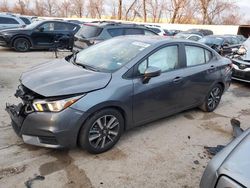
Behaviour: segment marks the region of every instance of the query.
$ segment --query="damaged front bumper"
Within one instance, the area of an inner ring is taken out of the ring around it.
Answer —
[[[11,119],[11,123],[13,128],[18,136],[22,138],[25,143],[33,145],[51,148],[71,148],[77,146],[77,141],[78,133],[81,127],[87,116],[87,114],[81,111],[69,107],[64,110],[60,112],[55,113],[49,112],[36,112],[31,109],[30,105],[27,101],[23,100],[23,102],[17,105],[6,104],[6,109]],[[19,98],[25,99],[22,91],[18,90],[16,94]]]

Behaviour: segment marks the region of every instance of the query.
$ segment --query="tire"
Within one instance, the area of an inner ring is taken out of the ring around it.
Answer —
[[[13,45],[15,50],[19,52],[26,52],[30,50],[31,45],[28,39],[24,38],[17,38],[16,40],[15,38]]]
[[[221,85],[220,84],[216,84],[209,92],[205,99],[204,103],[200,106],[201,109],[206,112],[211,112],[215,110],[219,104],[221,99],[221,97],[223,93],[223,89]]]
[[[96,154],[104,152],[112,148],[118,141],[124,129],[124,119],[120,112],[112,108],[108,108],[99,111],[91,116],[85,123],[82,127],[80,131],[79,138],[79,143],[82,148],[87,150],[90,153]]]

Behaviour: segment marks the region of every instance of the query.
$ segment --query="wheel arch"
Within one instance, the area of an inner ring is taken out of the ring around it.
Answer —
[[[128,114],[127,113],[125,109],[119,105],[112,104],[110,105],[102,105],[100,108],[99,104],[97,108],[96,106],[92,108],[87,112],[88,114],[88,115],[83,122],[82,122],[77,134],[77,145],[79,145],[79,141],[81,129],[82,129],[86,121],[92,116],[96,113],[102,110],[107,109],[114,109],[118,111],[122,115],[124,122],[124,129],[123,131],[127,130],[127,126],[129,122]]]
[[[30,37],[25,35],[17,35],[13,37],[11,41],[11,47],[14,47],[14,42],[15,40],[20,38],[24,38],[28,40],[32,48],[33,46],[33,45],[32,41]]]

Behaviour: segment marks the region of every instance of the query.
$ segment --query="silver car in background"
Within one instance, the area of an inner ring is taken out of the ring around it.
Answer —
[[[213,158],[209,163],[205,170],[200,183],[200,188],[241,188],[250,187],[250,132],[250,128],[245,131],[239,136],[232,141],[221,151],[217,154]]]

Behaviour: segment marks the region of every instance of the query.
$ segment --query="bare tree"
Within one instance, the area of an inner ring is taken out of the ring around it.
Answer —
[[[101,19],[104,9],[103,7],[104,5],[104,1],[102,0],[89,0],[88,7],[87,5],[88,15],[90,15],[91,18],[97,18]]]
[[[9,5],[8,0],[3,0],[0,4],[0,11],[3,12],[10,12],[10,10],[11,10]]]
[[[84,6],[84,0],[72,0],[72,9],[75,15],[79,17],[82,17],[83,16]]]
[[[33,15],[40,16],[45,16],[45,8],[44,1],[42,0],[35,0],[34,5],[34,10],[32,12],[35,14]]]
[[[215,18],[217,19],[219,17],[226,11],[230,10],[234,6],[235,6],[234,2],[230,0],[226,1],[222,0],[199,0],[200,7],[202,18],[202,24],[212,24],[216,23]]]
[[[119,2],[118,5],[118,19],[121,20],[122,18],[122,4],[123,4],[122,0],[117,1]]]
[[[143,0],[143,14],[144,22],[147,22],[147,15],[146,4],[146,0]]]
[[[21,14],[29,14],[29,5],[30,1],[28,0],[17,0],[14,6],[13,11],[13,12]]]
[[[47,16],[55,16],[57,12],[57,5],[55,1],[53,0],[45,0],[44,3]]]
[[[128,20],[128,16],[131,11],[134,10],[135,5],[136,5],[137,0],[133,0],[133,1],[129,6],[127,9],[125,6],[125,20]]]
[[[60,15],[62,17],[68,17],[71,11],[71,2],[68,0],[63,0],[63,1],[59,6],[58,4],[58,9],[60,9],[60,12],[59,10],[58,15]]]
[[[160,22],[160,20],[162,16],[163,11],[165,8],[165,6],[164,1],[160,0],[147,0],[146,3],[147,10],[146,8],[147,15],[148,13],[152,19],[152,22]]]

